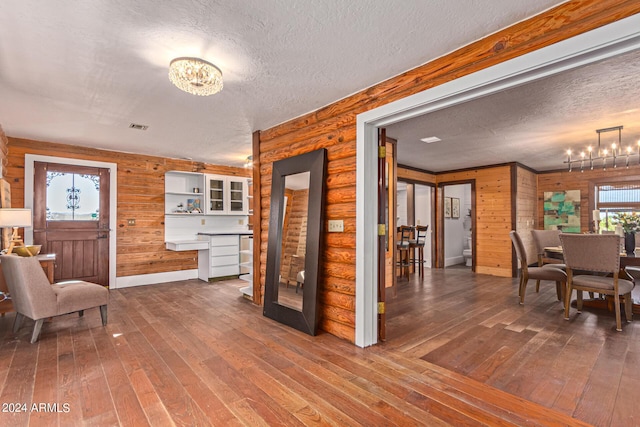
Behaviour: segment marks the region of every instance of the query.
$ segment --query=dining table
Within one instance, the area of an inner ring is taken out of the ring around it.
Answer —
[[[640,252],[628,254],[623,251],[620,255],[620,270],[619,277],[624,279],[633,281],[637,285],[640,281]],[[605,309],[609,311],[614,311],[614,300],[612,296],[602,295],[601,296],[587,299],[583,299],[583,307],[587,307],[601,309]],[[544,247],[544,256],[552,259],[563,260],[562,246]],[[632,314],[640,314],[640,301],[632,300]],[[572,306],[576,306],[576,301],[572,301]]]

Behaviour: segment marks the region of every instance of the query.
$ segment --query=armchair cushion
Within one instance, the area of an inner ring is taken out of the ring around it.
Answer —
[[[97,284],[83,281],[65,281],[52,286],[52,288],[57,297],[57,315],[70,313],[85,309],[89,307],[95,307],[108,304],[109,291],[102,286]]]

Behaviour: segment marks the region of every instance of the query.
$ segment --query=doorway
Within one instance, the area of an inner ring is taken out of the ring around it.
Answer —
[[[109,178],[108,205],[110,208],[110,213],[108,223],[108,236],[106,240],[108,241],[107,270],[107,283],[110,288],[118,288],[118,284],[116,278],[116,249],[117,227],[117,217],[115,211],[117,196],[117,164],[113,163],[67,158],[49,156],[30,154],[25,154],[25,174],[24,203],[25,207],[34,210],[34,188],[35,166],[35,162],[55,163],[76,166],[83,166],[95,168],[104,168],[109,170]],[[34,241],[34,228],[25,228],[25,243],[32,244]]]
[[[564,71],[640,48],[640,15],[630,17],[517,57],[407,97],[359,114],[356,119],[357,182],[356,199],[356,314],[355,343],[362,348],[377,343],[377,288],[376,267],[379,257],[375,244],[377,236],[376,187],[377,128],[478,98]]]
[[[441,239],[442,245],[443,261],[441,266],[445,268],[450,267],[474,269],[474,246],[473,229],[475,190],[475,181],[465,183],[442,185],[444,214]]]
[[[55,163],[35,162],[33,210],[34,226],[34,243],[43,246],[45,252],[56,255],[54,278],[56,282],[67,280],[82,280],[108,286],[109,246],[109,222],[110,216],[109,195],[109,169]]]

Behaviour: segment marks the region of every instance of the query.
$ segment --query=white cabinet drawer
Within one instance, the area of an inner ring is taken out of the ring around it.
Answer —
[[[236,255],[228,255],[226,256],[219,256],[213,257],[212,256],[210,265],[215,267],[216,266],[224,266],[233,265],[238,266],[238,256]]]
[[[237,275],[239,274],[239,267],[236,263],[236,265],[228,266],[210,267],[210,277],[219,277]]]
[[[211,247],[210,250],[210,256],[213,257],[231,255],[235,255],[236,259],[236,261],[238,261],[239,249],[237,246],[220,246],[216,247]]]
[[[221,236],[212,236],[209,244],[213,247],[218,246],[228,246],[232,245],[239,246],[239,239],[238,235],[225,235]]]

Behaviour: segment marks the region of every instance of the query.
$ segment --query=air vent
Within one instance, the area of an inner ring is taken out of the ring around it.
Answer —
[[[140,130],[147,130],[149,126],[148,125],[144,125],[132,123],[129,126],[129,128]]]

